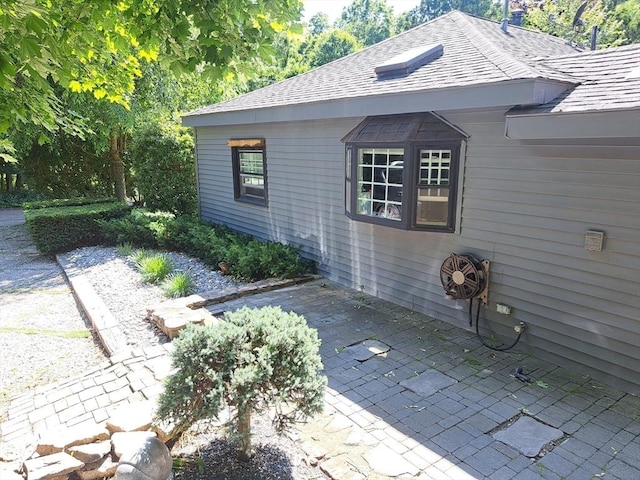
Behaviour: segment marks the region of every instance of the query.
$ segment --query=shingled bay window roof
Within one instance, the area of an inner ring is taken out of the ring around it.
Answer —
[[[464,140],[467,136],[459,130],[432,113],[415,113],[413,114],[404,114],[375,116],[367,117],[341,139],[342,143],[395,143],[418,142],[447,141]]]

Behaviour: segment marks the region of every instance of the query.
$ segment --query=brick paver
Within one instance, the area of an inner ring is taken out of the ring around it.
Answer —
[[[329,382],[325,413],[299,428],[302,447],[328,475],[345,480],[373,478],[466,479],[640,479],[640,398],[519,352],[494,352],[479,345],[474,334],[356,291],[345,289],[323,279],[314,282],[218,304],[214,310],[233,310],[247,304],[254,306],[277,305],[305,316],[310,325],[317,328],[322,341],[321,352]],[[169,345],[118,353],[98,369],[57,385],[45,386],[14,400],[0,429],[3,444],[0,453],[4,458],[35,441],[36,434],[50,425],[73,425],[83,419],[105,420],[115,407],[123,403],[154,398],[161,390],[160,380],[170,372]],[[542,454],[531,459],[492,435],[524,416],[562,431],[563,437],[543,449]],[[359,362],[347,347],[369,340],[388,345],[389,350]],[[515,366],[523,366],[526,372],[548,385],[543,389],[535,383],[524,384],[509,375]],[[440,381],[435,387],[412,380],[420,377]]]

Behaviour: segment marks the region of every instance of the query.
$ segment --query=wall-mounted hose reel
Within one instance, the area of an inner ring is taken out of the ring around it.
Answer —
[[[516,345],[520,339],[525,327],[524,323],[520,322],[517,339],[512,344],[506,347],[496,347],[488,344],[481,336],[479,330],[479,324],[480,306],[488,305],[489,277],[490,262],[486,260],[481,261],[471,255],[464,255],[452,254],[444,260],[440,270],[441,282],[448,298],[469,300],[469,326],[473,326],[473,319],[472,308],[474,299],[478,299],[476,315],[476,333],[482,344],[491,349],[501,351],[508,350]]]
[[[457,299],[468,299],[479,298],[485,306],[488,302],[489,272],[490,261],[481,261],[470,255],[462,255],[452,254],[445,259],[441,267],[440,272],[441,281],[447,295],[452,298]]]

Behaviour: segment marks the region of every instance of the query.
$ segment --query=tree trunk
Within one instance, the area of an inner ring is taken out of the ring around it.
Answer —
[[[240,461],[246,462],[250,460],[251,456],[251,407],[248,405],[238,406],[238,456]]]
[[[115,187],[115,193],[118,200],[125,201],[126,197],[126,188],[124,172],[124,166],[121,151],[119,147],[119,133],[117,128],[114,128],[110,134],[110,149],[109,154],[112,177]]]

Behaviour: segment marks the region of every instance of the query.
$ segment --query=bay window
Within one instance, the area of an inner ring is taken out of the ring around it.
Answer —
[[[453,232],[456,225],[456,203],[460,148],[465,135],[433,114],[394,115],[379,117],[368,117],[342,139],[346,144],[345,209],[348,216],[355,220],[385,225],[396,228]]]

